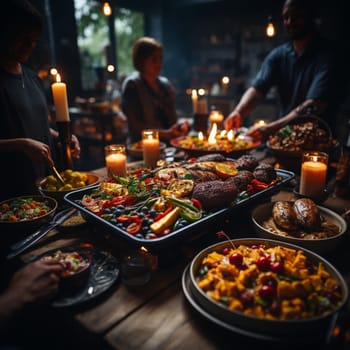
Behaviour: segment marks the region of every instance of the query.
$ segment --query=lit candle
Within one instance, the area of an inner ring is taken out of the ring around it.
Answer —
[[[157,162],[160,158],[160,147],[159,136],[158,131],[154,130],[143,130],[142,135],[143,157],[144,162],[146,167],[151,168],[151,169],[156,167],[157,163]]]
[[[59,122],[65,122],[70,120],[69,116],[68,105],[66,86],[66,84],[62,82],[61,83],[61,79],[60,74],[56,74],[56,82],[52,84],[51,88],[52,88],[53,97],[56,113],[56,121]]]
[[[105,159],[108,175],[108,176],[112,176],[113,174],[119,176],[124,176],[127,174],[126,165],[126,161],[125,146],[123,145],[107,145],[109,146],[105,146]]]
[[[307,152],[303,154],[303,159],[301,167],[301,173],[300,186],[299,193],[307,197],[314,198],[321,197],[325,189],[326,183],[328,156],[326,153],[320,152]]]
[[[211,145],[215,145],[216,143],[217,126],[217,124],[215,123],[213,123],[212,128],[209,135],[208,140],[208,144]]]
[[[192,103],[193,113],[196,114],[197,112],[198,95],[196,90],[194,89],[193,88],[191,97],[192,99]]]

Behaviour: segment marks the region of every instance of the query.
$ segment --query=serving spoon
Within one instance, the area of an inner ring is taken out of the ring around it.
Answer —
[[[46,159],[48,159],[48,162],[51,169],[54,175],[59,182],[63,185],[65,185],[65,181],[64,180],[56,168],[54,163],[51,157],[50,156]]]

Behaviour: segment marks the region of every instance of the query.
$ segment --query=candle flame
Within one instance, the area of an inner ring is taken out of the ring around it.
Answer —
[[[198,90],[194,89],[192,91],[192,98],[197,98],[198,96],[197,91]]]
[[[318,161],[318,157],[317,156],[313,156],[312,158],[313,162],[317,162]]]
[[[227,134],[227,138],[229,141],[233,141],[234,137],[234,133],[232,129],[230,130],[229,130]]]
[[[222,137],[222,138],[226,135],[227,131],[226,130],[222,130],[220,133],[220,137]]]
[[[208,144],[214,145],[215,143],[216,145],[216,138],[217,128],[217,124],[215,123],[213,123],[208,139]]]
[[[198,140],[203,141],[204,140],[204,136],[202,132],[200,131],[199,130],[198,136]]]
[[[57,73],[56,76],[56,82],[59,82],[57,83],[61,82],[61,77],[59,73]]]

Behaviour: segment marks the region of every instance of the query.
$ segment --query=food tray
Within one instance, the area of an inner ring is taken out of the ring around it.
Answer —
[[[276,169],[277,174],[282,180],[268,188],[251,195],[247,198],[238,201],[235,205],[225,208],[219,209],[204,217],[183,227],[173,231],[167,235],[162,237],[151,239],[138,238],[117,227],[108,221],[93,213],[83,206],[80,202],[84,195],[90,194],[93,189],[98,187],[98,185],[84,189],[80,189],[66,194],[64,198],[66,202],[79,209],[87,219],[95,223],[103,225],[109,232],[117,235],[117,236],[125,239],[137,247],[143,246],[153,252],[156,252],[167,247],[182,239],[190,238],[194,232],[199,233],[200,229],[217,220],[242,207],[264,198],[269,197],[280,189],[284,185],[294,178],[295,174],[292,172],[280,169]],[[207,230],[203,229],[203,233]]]

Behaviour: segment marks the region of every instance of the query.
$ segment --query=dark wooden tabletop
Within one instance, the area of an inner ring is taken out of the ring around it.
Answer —
[[[124,283],[122,276],[103,294],[88,302],[77,307],[68,307],[64,309],[65,317],[74,319],[88,331],[104,339],[113,349],[231,349],[241,345],[262,346],[271,348],[276,345],[239,334],[223,328],[199,314],[186,299],[182,287],[182,276],[184,270],[196,253],[210,244],[219,243],[216,232],[223,229],[231,238],[256,237],[250,219],[252,208],[248,206],[205,228],[200,234],[193,232],[193,236],[184,242],[159,253],[157,257],[157,268],[151,271],[151,280],[146,285],[130,287]],[[82,243],[88,243],[98,250],[111,253],[120,262],[124,256],[133,253],[134,248],[103,229],[90,224],[84,228],[71,232],[62,232],[54,230],[30,251],[22,255],[21,259],[26,260],[50,249]],[[338,250],[325,257],[343,274],[348,284],[350,283],[350,264],[348,263],[349,235],[347,234]],[[350,207],[350,200],[331,196],[322,204],[340,214]],[[333,348],[345,349],[350,347],[350,334],[348,329],[342,336],[332,338],[331,343],[317,344],[320,349],[323,345]],[[291,187],[286,187],[272,197],[271,200],[284,199],[293,199],[294,195]],[[105,168],[94,171],[105,176]]]

